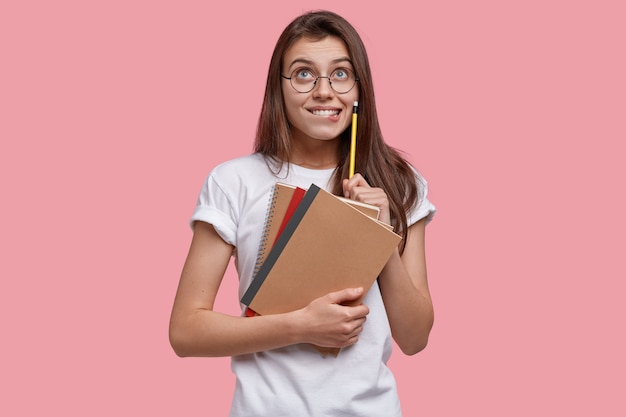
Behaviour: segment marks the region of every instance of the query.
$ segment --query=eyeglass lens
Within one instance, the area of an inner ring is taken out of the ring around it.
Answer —
[[[343,68],[336,69],[328,76],[317,76],[311,69],[305,68],[298,68],[292,72],[290,79],[291,84],[294,89],[299,92],[304,93],[311,91],[314,88],[321,78],[326,78],[330,83],[331,88],[336,92],[341,94],[349,92],[353,88],[357,81],[354,75],[350,70]]]

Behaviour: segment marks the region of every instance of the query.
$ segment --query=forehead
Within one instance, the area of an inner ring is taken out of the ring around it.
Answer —
[[[300,63],[309,63],[320,67],[329,66],[344,61],[350,61],[347,48],[343,41],[336,37],[332,36],[328,36],[320,40],[316,40],[309,38],[301,38],[292,44],[287,50],[283,59],[283,64],[285,68],[289,68]]]

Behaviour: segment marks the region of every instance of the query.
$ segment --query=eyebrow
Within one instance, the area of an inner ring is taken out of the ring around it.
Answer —
[[[291,69],[294,65],[299,63],[304,64],[311,66],[315,66],[315,62],[305,58],[298,58],[294,60],[293,60],[287,68]],[[347,62],[352,66],[352,64],[351,60],[347,57],[340,57],[342,58],[337,58],[331,61],[331,65],[335,65],[340,63]]]

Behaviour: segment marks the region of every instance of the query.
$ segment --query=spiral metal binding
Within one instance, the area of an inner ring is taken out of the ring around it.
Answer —
[[[265,253],[270,249],[268,240],[268,236],[269,230],[273,220],[275,211],[276,203],[278,195],[279,188],[275,186],[268,204],[267,211],[263,228],[263,232],[260,243],[254,270],[253,277],[255,276],[262,265],[265,259]]]

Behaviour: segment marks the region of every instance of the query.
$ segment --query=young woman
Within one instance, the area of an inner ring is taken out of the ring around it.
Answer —
[[[230,416],[401,416],[401,411],[394,378],[386,365],[392,350],[392,338],[406,355],[414,354],[425,348],[433,322],[433,309],[427,282],[424,242],[425,226],[436,210],[426,197],[426,184],[412,166],[383,141],[377,117],[369,63],[363,43],[354,28],[341,17],[328,11],[306,13],[289,24],[278,40],[270,64],[264,101],[259,121],[254,153],[215,166],[204,184],[191,220],[194,234],[180,280],[171,316],[170,341],[178,356],[230,356],[237,382]],[[250,317],[233,317],[213,310],[214,301],[231,255],[236,258],[240,297],[251,283],[270,194],[276,181],[307,188],[313,183],[338,195],[380,207],[382,219],[404,238],[359,306],[342,306],[362,296],[363,288],[347,288],[318,298],[302,309],[290,313]],[[356,174],[348,179],[350,130],[353,102],[359,101]],[[323,356],[309,345],[343,348],[338,356]]]

